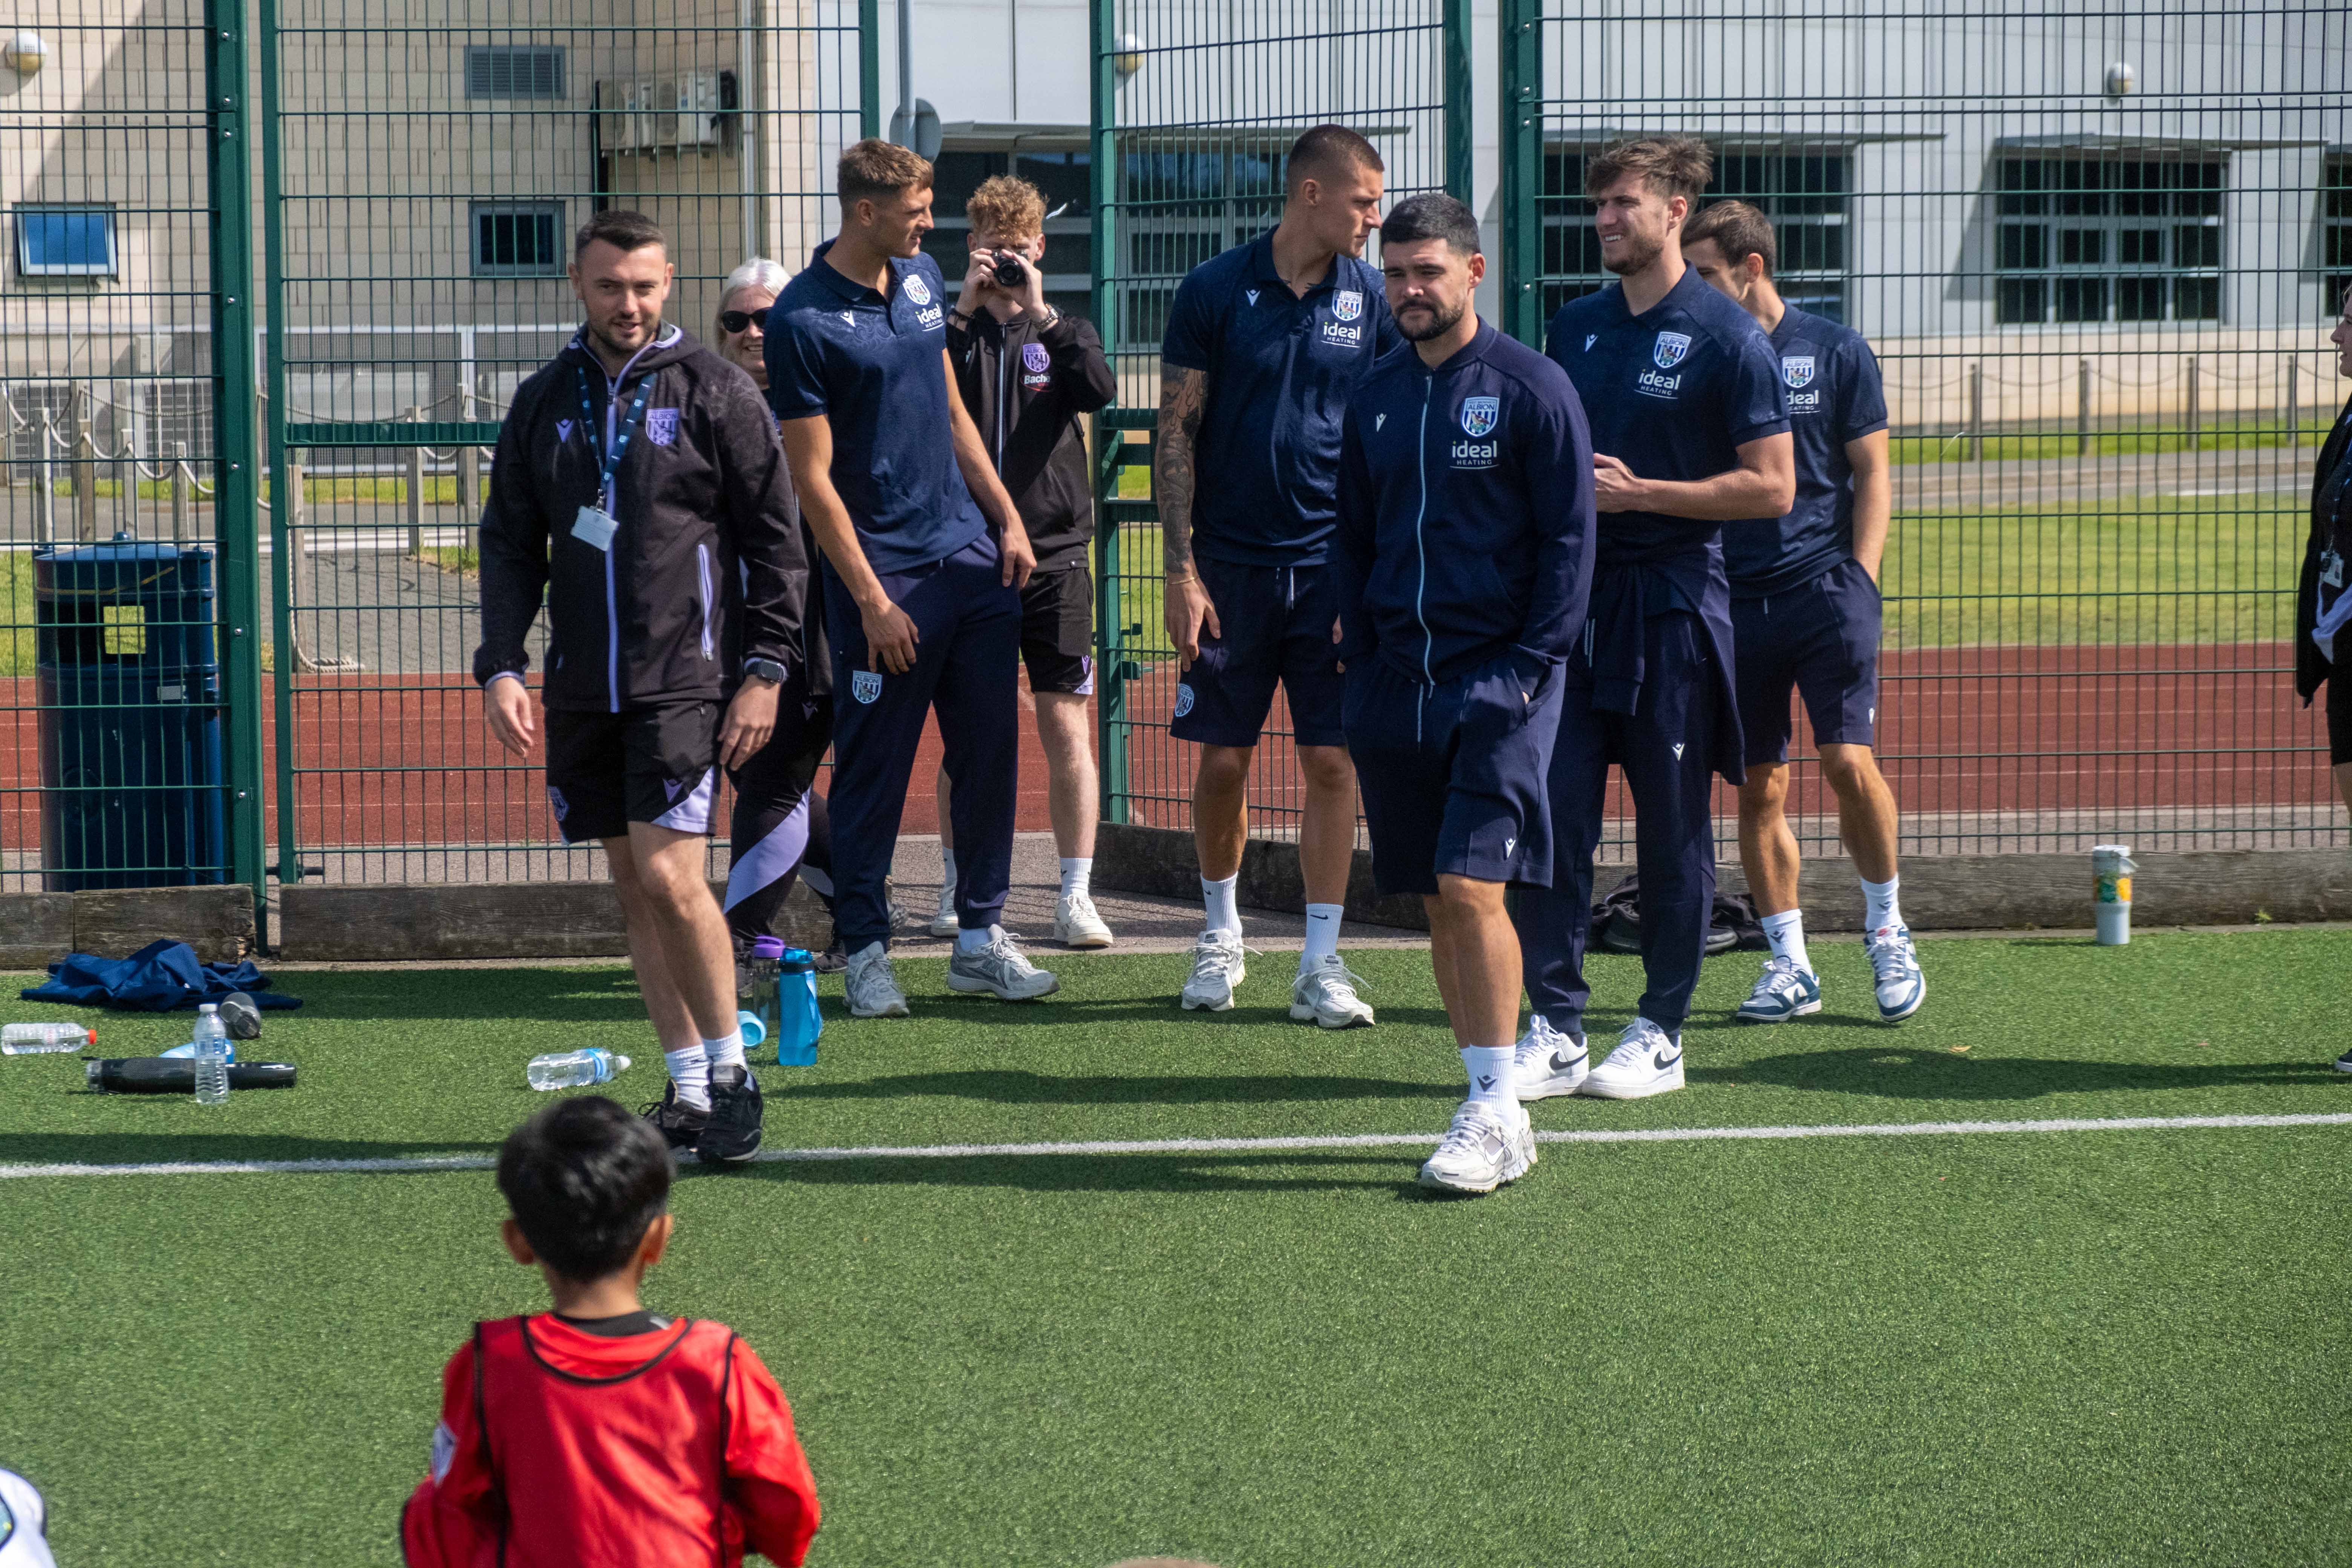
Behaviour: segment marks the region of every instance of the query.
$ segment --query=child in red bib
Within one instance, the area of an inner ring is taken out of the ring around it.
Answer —
[[[802,1564],[820,1519],[814,1484],[785,1398],[758,1356],[721,1323],[656,1316],[642,1306],[639,1285],[669,1243],[671,1156],[657,1131],[608,1099],[581,1096],[549,1106],[507,1139],[496,1176],[511,1211],[501,1232],[516,1261],[542,1270],[554,1302],[553,1312],[481,1324],[446,1365],[429,1471],[402,1514],[403,1548],[409,1568],[731,1568],[751,1549],[789,1568]]]

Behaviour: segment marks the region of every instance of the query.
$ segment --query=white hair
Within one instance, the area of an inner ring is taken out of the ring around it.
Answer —
[[[739,290],[747,288],[760,288],[780,296],[791,279],[778,261],[754,256],[728,275],[723,283],[720,297],[722,302]]]

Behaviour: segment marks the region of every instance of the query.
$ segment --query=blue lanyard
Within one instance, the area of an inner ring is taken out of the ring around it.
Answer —
[[[626,416],[617,427],[613,450],[603,459],[596,493],[600,506],[610,490],[611,482],[657,379],[658,371],[646,374],[641,380],[639,391]],[[584,368],[575,366],[583,409],[583,425],[593,456],[600,444],[589,384]]]

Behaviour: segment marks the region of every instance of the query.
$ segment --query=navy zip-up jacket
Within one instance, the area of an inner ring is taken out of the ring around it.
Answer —
[[[1432,371],[1410,343],[1381,358],[1352,395],[1344,418],[1333,561],[1343,635],[1339,658],[1349,664],[1376,657],[1424,686],[1444,682],[1515,650],[1550,664],[1563,661],[1583,631],[1597,543],[1592,447],[1583,407],[1567,374],[1554,363],[1482,321],[1473,342]]]

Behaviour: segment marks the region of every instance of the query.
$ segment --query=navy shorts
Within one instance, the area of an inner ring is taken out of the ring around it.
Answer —
[[[1816,744],[1874,744],[1882,612],[1881,593],[1857,562],[1848,559],[1808,583],[1767,597],[1732,600],[1735,682],[1748,765],[1784,763],[1793,730],[1791,689],[1801,695]]]
[[[1282,567],[1246,565],[1200,559],[1195,566],[1215,610],[1222,636],[1201,637],[1200,654],[1178,686],[1171,731],[1177,740],[1229,747],[1255,747],[1268,717],[1277,679],[1287,695],[1294,740],[1298,745],[1339,746],[1348,743],[1341,720],[1342,686],[1332,634],[1338,616],[1330,568],[1321,565]]]
[[[1436,895],[1441,874],[1541,888],[1550,884],[1553,863],[1548,777],[1560,713],[1561,668],[1522,654],[1507,654],[1434,687],[1424,686],[1376,658],[1345,676],[1345,726],[1371,842],[1375,886],[1380,893]]]
[[[550,710],[545,714],[547,794],[565,844],[626,837],[632,821],[692,834],[709,832],[722,706],[715,701],[678,700],[623,710],[620,713]]]

